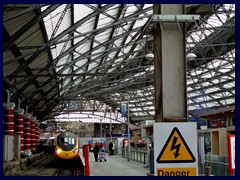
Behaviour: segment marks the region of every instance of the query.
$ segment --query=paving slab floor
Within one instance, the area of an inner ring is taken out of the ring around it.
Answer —
[[[95,162],[94,155],[92,152],[89,152],[90,173],[91,176],[147,176],[147,172],[149,172],[149,167],[147,168],[145,168],[143,163],[138,162],[134,161],[129,161],[125,158],[121,158],[123,157],[120,155],[115,155],[109,156],[109,154],[107,153],[105,153],[107,160],[106,162],[102,161],[103,162]]]

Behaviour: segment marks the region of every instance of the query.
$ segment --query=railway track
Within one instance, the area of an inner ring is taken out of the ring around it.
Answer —
[[[45,158],[40,161],[36,162],[37,163],[32,164],[32,166],[26,169],[15,174],[15,176],[83,176],[83,168],[81,162],[79,161],[72,163],[73,162],[65,163],[67,162],[61,163],[56,161],[55,157],[54,155]]]
[[[68,162],[60,163],[59,165],[59,169],[57,173],[56,172],[55,176],[84,176],[83,168],[82,164],[80,160],[80,158],[78,158],[78,160],[74,162]]]

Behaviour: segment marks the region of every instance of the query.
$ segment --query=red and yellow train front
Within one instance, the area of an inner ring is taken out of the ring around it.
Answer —
[[[57,136],[56,140],[55,155],[57,159],[62,160],[74,160],[78,158],[79,152],[78,139],[76,135],[72,133],[63,133],[58,136]]]

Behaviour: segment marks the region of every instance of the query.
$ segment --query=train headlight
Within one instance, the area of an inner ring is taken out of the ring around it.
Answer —
[[[76,148],[72,151],[75,153],[78,152],[78,148]]]
[[[61,153],[61,149],[57,149],[56,152],[57,154]]]

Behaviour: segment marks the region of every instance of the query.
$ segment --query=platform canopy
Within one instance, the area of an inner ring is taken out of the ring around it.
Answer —
[[[52,118],[64,113],[79,112],[98,112],[119,110],[122,101],[129,101],[131,123],[149,120],[154,120],[155,112],[154,71],[153,61],[146,58],[146,54],[153,53],[153,35],[155,31],[155,23],[152,19],[153,15],[153,4],[3,4],[3,80],[4,90],[11,91],[11,102],[17,103],[21,98],[21,108],[29,107],[29,111],[41,121]],[[235,107],[235,4],[185,4],[186,14],[200,15],[200,20],[186,24],[186,54],[193,53],[197,56],[194,60],[187,59],[187,80],[188,110],[191,117],[197,117],[201,113],[218,110],[222,108]]]

